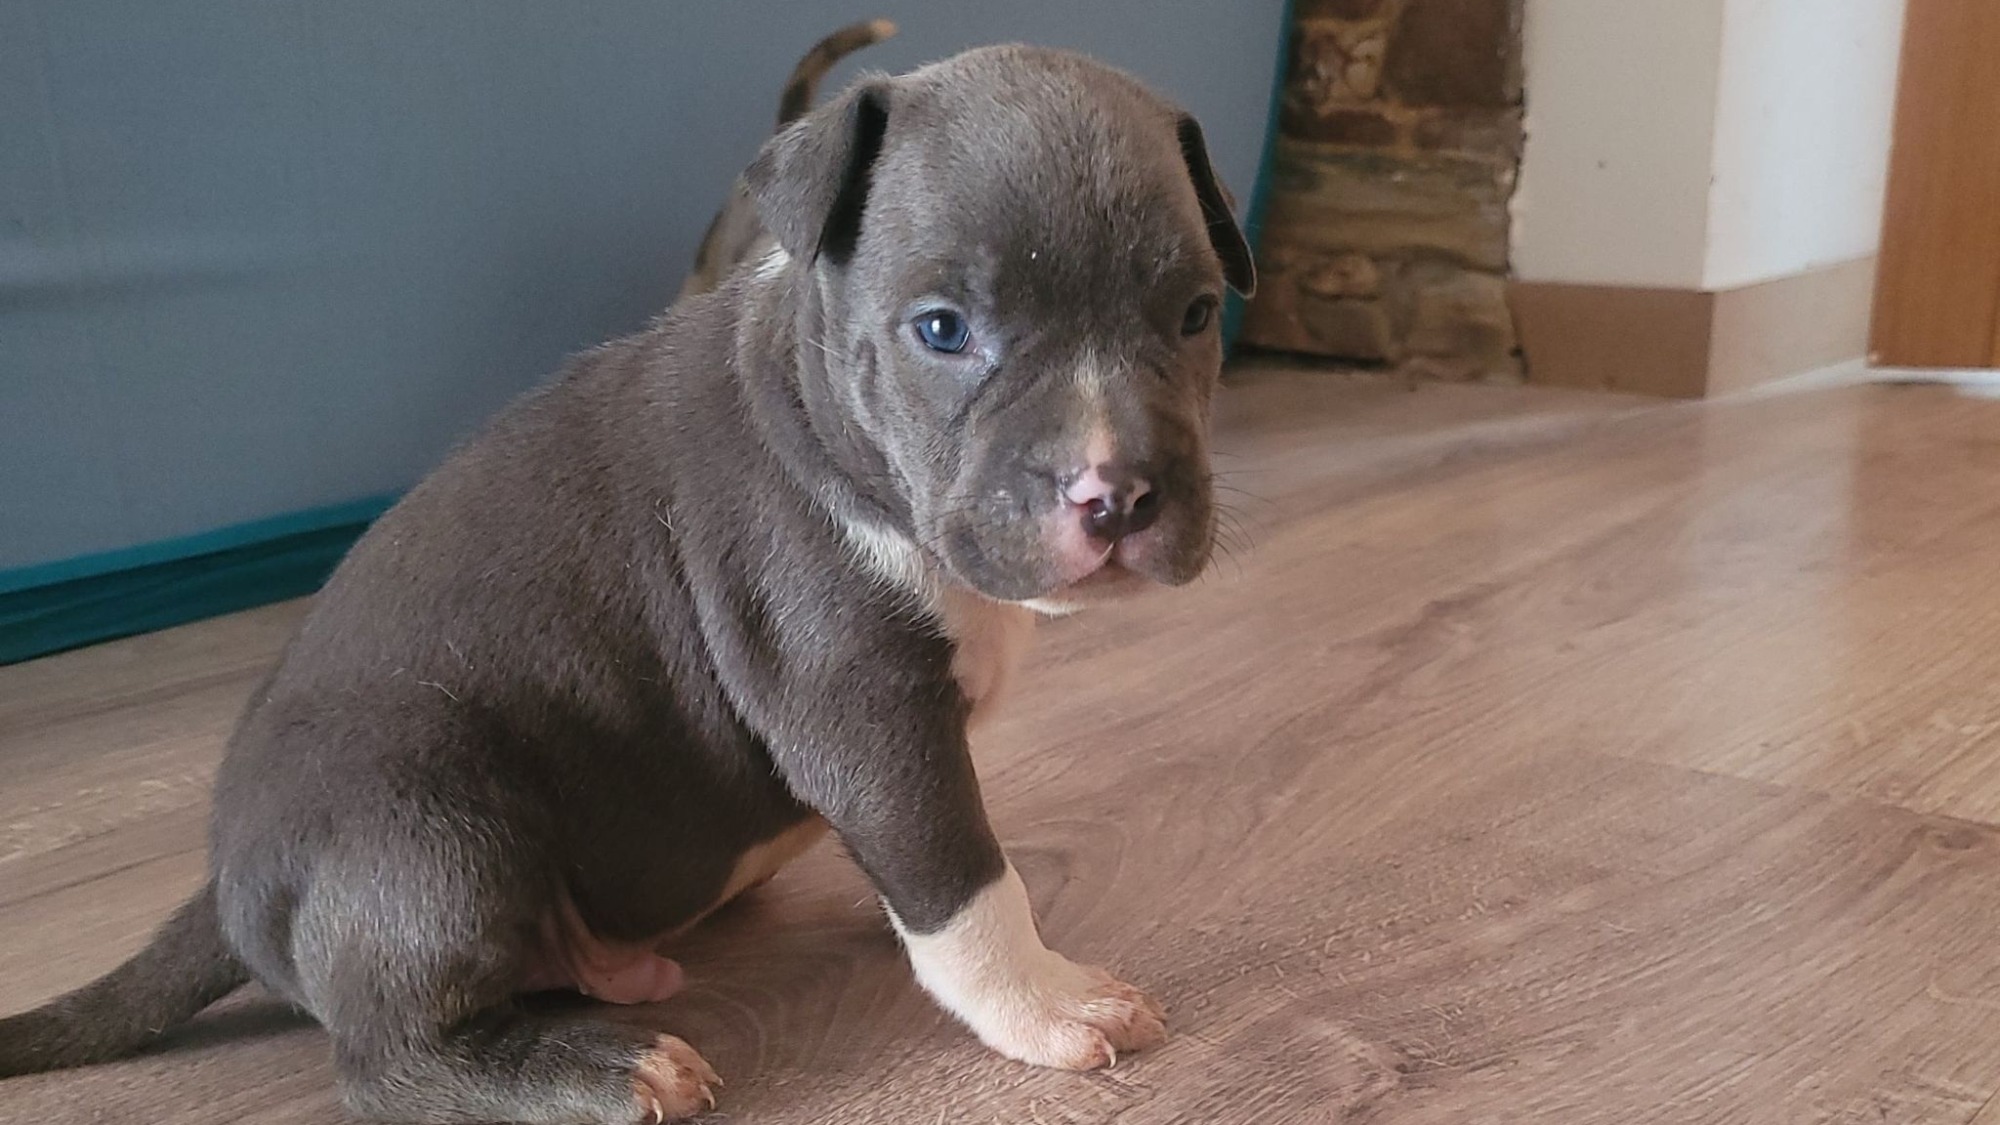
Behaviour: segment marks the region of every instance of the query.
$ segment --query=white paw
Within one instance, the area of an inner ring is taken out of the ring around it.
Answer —
[[[1157,1046],[1167,1037],[1163,1011],[1156,1003],[1135,988],[1098,969],[1078,965],[1062,960],[1062,969],[1045,974],[1031,995],[1015,998],[1014,1010],[979,1030],[985,1043],[1005,1056],[1034,1065],[1076,1070],[1113,1066],[1120,1055]]]
[[[1098,969],[1081,966],[1044,947],[1039,937],[1024,885],[1010,863],[1001,878],[981,891],[944,928],[928,934],[902,933],[918,980],[944,1008],[954,1013],[990,1047],[1008,1057],[1035,1065],[1082,1070],[1114,1065],[1120,1054],[1155,1046],[1166,1038],[1162,1010],[1136,989]]]

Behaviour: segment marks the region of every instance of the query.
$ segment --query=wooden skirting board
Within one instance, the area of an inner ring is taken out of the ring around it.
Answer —
[[[1735,289],[1709,291],[1529,282],[1513,282],[1510,295],[1531,384],[1612,390],[1669,397],[1702,398],[1735,392],[1865,356],[1875,260],[1871,255]]]

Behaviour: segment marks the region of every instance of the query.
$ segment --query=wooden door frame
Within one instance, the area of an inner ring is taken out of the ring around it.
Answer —
[[[2000,0],[1908,0],[1870,344],[1870,360],[1884,366],[1973,368],[2000,367]]]

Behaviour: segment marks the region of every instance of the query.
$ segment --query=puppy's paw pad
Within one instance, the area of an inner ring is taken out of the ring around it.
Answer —
[[[641,1056],[633,1071],[634,1092],[640,1108],[639,1122],[655,1125],[692,1116],[715,1107],[716,1101],[713,1091],[723,1083],[706,1061],[685,1041],[670,1035],[659,1035],[651,1049]]]

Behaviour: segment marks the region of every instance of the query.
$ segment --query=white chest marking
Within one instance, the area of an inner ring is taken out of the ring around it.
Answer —
[[[936,567],[911,540],[896,531],[858,522],[841,525],[847,542],[863,566],[889,586],[914,594],[955,647],[951,671],[972,707],[971,724],[988,719],[1005,690],[1032,637],[1037,611],[1029,605],[995,601],[943,581]]]
[[[790,255],[781,247],[774,247],[754,266],[754,276],[760,280],[769,280],[781,275],[790,263]]]
[[[957,590],[949,590],[942,597],[941,616],[946,632],[956,645],[951,671],[972,708],[967,724],[972,727],[990,717],[1011,682],[1013,674],[1032,639],[1037,614],[1024,605],[997,602]]]

